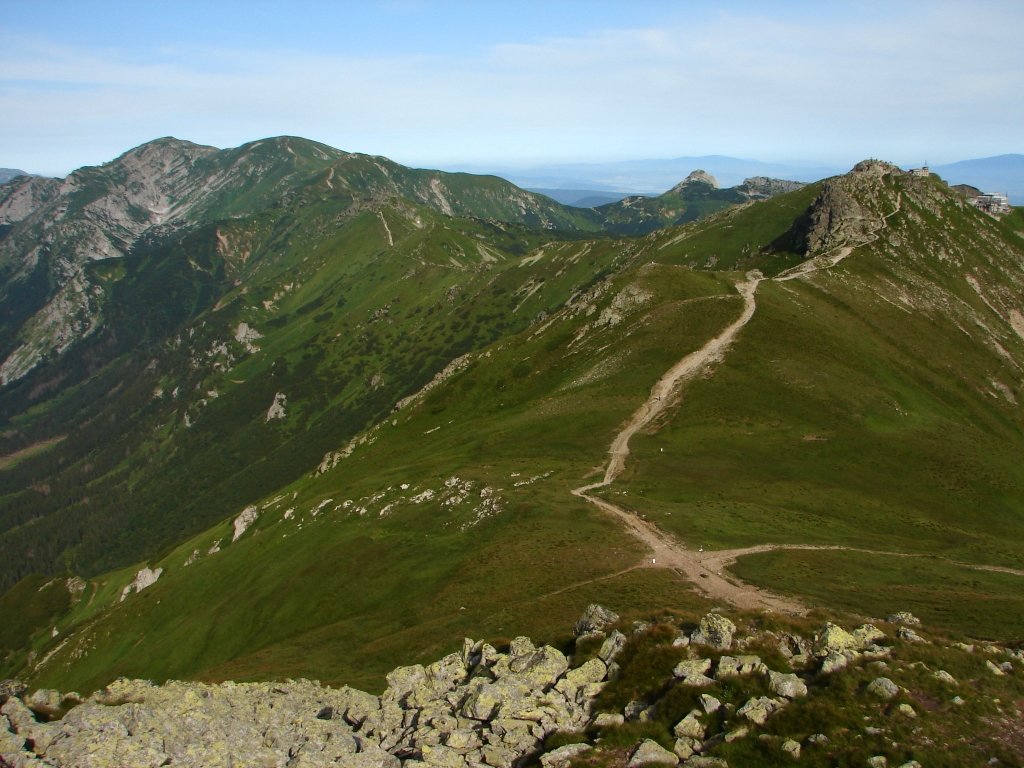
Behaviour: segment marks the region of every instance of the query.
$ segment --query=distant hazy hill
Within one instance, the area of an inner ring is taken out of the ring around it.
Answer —
[[[26,172],[18,169],[0,168],[0,184],[5,183],[18,176],[28,175]]]
[[[1012,203],[1016,205],[1024,205],[1024,154],[1006,154],[987,158],[967,160],[931,168],[950,184],[967,184],[979,188],[984,192],[1000,192],[1008,194]]]
[[[701,169],[714,176],[723,188],[740,185],[746,179],[752,177],[766,177],[809,182],[842,173],[848,169],[814,163],[773,163],[716,155],[706,156],[687,156],[669,159],[649,159],[604,163],[557,164],[527,168],[499,167],[461,168],[466,171],[494,173],[524,188],[555,190],[595,190],[600,193],[659,194],[670,189],[694,170]],[[561,202],[567,202],[559,197],[554,197]]]
[[[617,202],[628,196],[626,192],[613,192],[592,189],[534,188],[527,187],[527,191],[547,196],[564,205],[579,207],[591,208]]]
[[[665,192],[694,170],[703,169],[715,177],[723,188],[739,185],[747,178],[757,176],[811,182],[842,173],[846,169],[817,163],[773,163],[716,155],[600,163],[557,164],[524,168],[505,167],[463,168],[468,171],[494,173],[522,187],[541,192],[567,205],[581,205],[580,199],[587,196],[579,190],[593,190],[593,195],[640,194],[652,195]],[[1024,201],[1024,154],[1006,154],[987,158],[973,159],[932,167],[950,185],[966,183],[987,191],[1006,192],[1017,205]],[[594,202],[588,200],[586,206],[594,206]]]

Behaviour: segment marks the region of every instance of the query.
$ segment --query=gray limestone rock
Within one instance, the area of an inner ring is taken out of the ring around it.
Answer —
[[[568,768],[571,760],[577,756],[593,749],[592,745],[580,743],[564,745],[540,757],[540,761],[542,768]]]
[[[674,726],[673,733],[677,738],[684,737],[688,737],[694,739],[703,739],[705,735],[705,726],[699,721],[697,712],[691,712]]]
[[[897,630],[897,637],[900,639],[908,642],[921,643],[928,642],[922,636],[912,629],[906,626],[900,626]]]
[[[714,678],[720,680],[740,675],[759,674],[764,674],[768,671],[766,666],[757,655],[743,655],[741,656],[722,656],[719,660]]]
[[[728,768],[728,764],[725,759],[715,757],[698,755],[694,755],[681,764],[686,768]]]
[[[909,612],[901,611],[887,616],[886,621],[890,623],[894,623],[906,625],[920,625],[922,621]]]
[[[821,664],[820,671],[825,674],[830,674],[845,668],[849,663],[850,657],[843,653],[833,651],[826,655]]]
[[[600,632],[619,620],[619,616],[611,610],[597,604],[590,604],[576,623],[574,630],[575,637]]]
[[[625,721],[625,716],[620,713],[600,713],[593,719],[593,725],[598,728],[604,728],[622,725]]]
[[[813,646],[815,655],[824,658],[836,653],[840,653],[857,650],[861,645],[855,637],[836,624],[829,622],[816,634]]]
[[[673,669],[673,676],[684,679],[703,675],[710,671],[712,663],[712,659],[681,660]]]
[[[598,653],[598,657],[607,664],[613,660],[621,651],[625,645],[627,640],[626,636],[617,630],[613,630],[604,641]]]
[[[737,715],[745,718],[751,722],[758,725],[763,725],[771,714],[781,707],[780,701],[766,697],[755,697],[750,699],[741,707],[737,711]]]
[[[782,743],[781,748],[783,752],[787,754],[795,760],[800,758],[801,747],[800,743],[792,739],[787,739]]]
[[[716,712],[721,706],[720,700],[709,694],[701,694],[700,697],[701,706],[704,710],[705,713],[710,714]]]
[[[661,765],[678,766],[679,759],[676,754],[666,749],[653,740],[647,739],[640,743],[631,756],[626,768],[639,768],[642,766]]]
[[[776,695],[789,699],[799,698],[807,695],[807,685],[795,674],[786,674],[773,671],[768,672],[770,690]]]
[[[700,620],[698,628],[691,634],[691,642],[727,651],[731,646],[736,627],[730,620],[716,613],[709,613]]]
[[[866,689],[868,693],[883,699],[889,700],[895,697],[899,694],[899,688],[892,680],[886,677],[879,677],[870,682]]]

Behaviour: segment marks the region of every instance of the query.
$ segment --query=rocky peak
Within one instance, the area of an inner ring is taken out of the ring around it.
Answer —
[[[856,164],[851,171],[851,173],[877,176],[881,176],[893,173],[902,173],[901,169],[893,163],[872,158],[864,160]]]
[[[737,189],[750,197],[769,197],[797,190],[805,186],[803,182],[792,181],[761,176],[746,178]]]
[[[881,227],[884,215],[892,211],[896,204],[895,195],[881,183],[882,176],[903,173],[898,167],[885,161],[870,159],[858,163],[849,173],[828,179],[822,183],[822,190],[805,214],[798,220],[790,231],[797,248],[812,257],[843,246],[866,242]]]
[[[710,174],[703,170],[698,169],[691,172],[685,179],[670,190],[670,192],[679,192],[690,185],[699,183],[708,185],[714,189],[718,188],[717,180]]]

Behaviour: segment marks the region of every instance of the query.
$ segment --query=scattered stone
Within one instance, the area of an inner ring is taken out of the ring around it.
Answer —
[[[736,656],[722,656],[719,660],[715,675],[716,680],[720,680],[740,675],[759,674],[764,674],[768,671],[766,666],[758,656],[752,655]]]
[[[673,640],[672,645],[674,647],[687,647],[690,643],[690,638],[684,633],[681,630]]]
[[[679,757],[651,739],[645,739],[633,752],[626,768],[637,768],[650,765],[664,765],[677,766]]]
[[[950,674],[944,670],[937,670],[933,675],[934,678],[942,682],[947,684],[956,685],[957,683],[956,679]]]
[[[19,680],[13,679],[0,680],[0,704],[4,703],[10,698],[19,697],[23,696],[27,689],[27,686]]]
[[[705,727],[697,718],[698,713],[694,711],[689,714],[681,720],[674,726],[673,733],[677,738],[682,737],[687,737],[695,739],[703,739],[705,735]]]
[[[691,643],[699,644],[722,650],[728,650],[731,646],[736,627],[730,620],[716,613],[710,613],[701,618],[698,628],[691,635]]]
[[[897,631],[897,637],[908,642],[921,643],[927,642],[924,638],[912,629],[905,626],[900,626]]]
[[[618,614],[598,604],[590,604],[576,623],[574,629],[575,637],[602,632],[608,627],[619,620]]]
[[[776,695],[789,699],[799,698],[807,695],[807,686],[796,674],[788,673],[780,673],[773,671],[768,672],[770,691]]]
[[[816,634],[813,646],[815,655],[824,658],[847,651],[857,650],[860,645],[855,637],[834,623],[829,622]]]
[[[920,625],[922,621],[909,612],[901,611],[887,616],[886,621],[890,623],[909,625]]]
[[[882,699],[891,700],[899,694],[899,688],[892,680],[886,677],[880,677],[873,680],[867,687],[867,692]]]
[[[749,733],[749,727],[741,725],[725,734],[724,739],[726,743],[730,743],[739,739],[746,737]]]
[[[617,630],[613,630],[604,641],[598,653],[598,657],[607,664],[613,660],[621,651],[627,641],[626,636]]]
[[[592,725],[598,728],[607,728],[622,725],[625,721],[624,715],[619,713],[599,713],[594,719]]]
[[[794,759],[799,759],[801,750],[801,745],[796,741],[792,739],[786,739],[781,746],[782,751],[786,753]]]
[[[884,768],[888,765],[886,756],[873,756],[868,759],[867,764],[869,768]]]
[[[700,694],[700,700],[701,706],[707,714],[715,713],[721,706],[720,700],[709,694]]]
[[[55,711],[60,709],[64,698],[59,691],[49,689],[38,689],[31,694],[25,701],[29,708],[37,710],[46,710]]]
[[[965,703],[966,703],[964,699],[958,695],[953,697],[952,701],[955,705],[959,706],[964,704]]]
[[[900,768],[922,768],[922,764],[915,760],[910,760],[897,767]]]
[[[807,742],[808,744],[821,746],[829,743],[829,740],[826,734],[822,733],[818,733],[812,735],[808,737]]]
[[[986,660],[985,664],[991,673],[997,676],[1004,676],[1005,672],[1000,667],[995,664],[990,660]]]
[[[871,624],[864,624],[854,630],[852,634],[860,649],[875,644],[886,637],[883,631]]]
[[[761,697],[754,697],[750,699],[738,710],[736,714],[745,718],[756,725],[762,725],[766,722],[768,717],[781,706],[780,702],[776,700],[763,696]]]
[[[703,746],[700,740],[688,737],[678,737],[674,745],[673,752],[680,758],[685,760],[695,754]]]
[[[631,701],[625,705],[623,712],[625,720],[628,722],[639,720],[642,713],[646,712],[649,709],[650,705],[642,701]]]
[[[687,759],[682,765],[686,768],[728,768],[728,762],[724,759],[715,757],[698,755],[693,755]]]
[[[698,659],[694,660],[683,660],[676,665],[673,670],[673,675],[678,678],[681,678],[681,684],[692,687],[705,687],[714,684],[715,681],[705,675],[710,669],[713,662],[709,659]]]
[[[543,768],[568,768],[572,759],[585,752],[589,751],[594,748],[588,744],[580,743],[578,744],[571,744],[560,747],[544,755],[540,759],[540,763]]]
[[[907,717],[912,719],[917,717],[917,713],[910,704],[904,703],[900,703],[897,708],[900,713]]]
[[[847,667],[849,663],[849,659],[845,654],[837,652],[830,652],[822,662],[820,670],[823,674],[831,674]]]

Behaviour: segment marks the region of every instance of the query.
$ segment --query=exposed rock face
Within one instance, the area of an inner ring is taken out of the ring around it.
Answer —
[[[800,189],[806,185],[801,182],[759,176],[745,179],[737,189],[752,198],[758,199],[771,197]]]
[[[237,541],[260,515],[257,506],[249,505],[233,520],[233,531],[232,542]]]
[[[124,601],[132,592],[139,592],[155,583],[160,577],[163,571],[162,567],[155,569],[143,568],[136,575],[135,579],[123,589],[120,601]]]
[[[898,167],[882,161],[868,160],[857,164],[850,174],[833,178],[825,181],[821,192],[805,214],[794,226],[790,233],[790,238],[794,246],[809,256],[815,256],[843,246],[867,241],[881,226],[883,213],[863,205],[858,199],[871,190],[878,191],[878,178],[888,174],[903,173]]]
[[[698,169],[691,172],[679,186],[696,183],[701,183],[709,185],[714,188],[718,188],[718,182],[712,175],[701,169]]]
[[[577,637],[603,631],[604,629],[618,621],[619,617],[618,615],[606,608],[597,604],[591,604],[577,622],[573,631]]]

